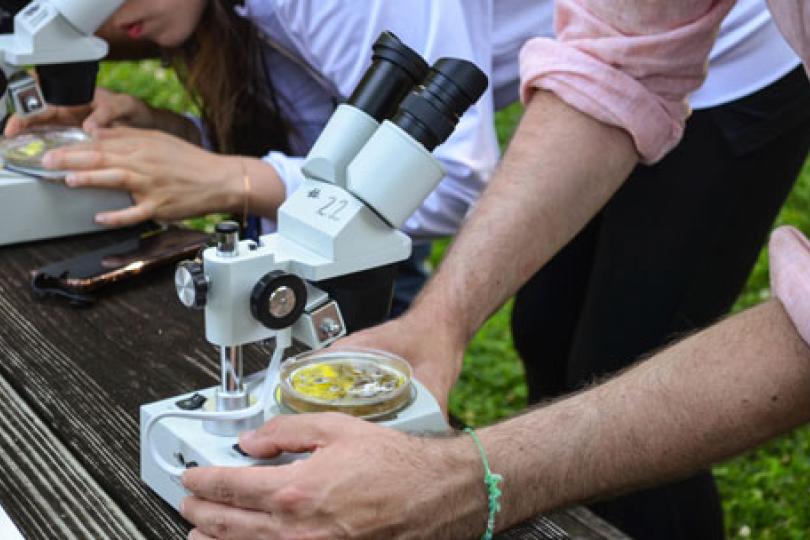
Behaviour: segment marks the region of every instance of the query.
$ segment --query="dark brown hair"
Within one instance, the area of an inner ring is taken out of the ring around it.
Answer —
[[[197,28],[187,42],[169,53],[178,75],[201,112],[211,141],[217,151],[222,153],[261,156],[271,149],[288,152],[288,127],[279,113],[274,91],[262,54],[263,42],[255,26],[247,19],[235,12],[235,7],[243,2],[234,0],[209,0]]]

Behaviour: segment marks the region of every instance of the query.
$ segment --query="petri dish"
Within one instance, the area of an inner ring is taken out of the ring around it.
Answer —
[[[369,349],[344,349],[309,352],[282,363],[279,383],[276,395],[280,403],[294,412],[302,413],[335,411],[366,419],[373,419],[388,416],[400,410],[410,403],[413,397],[412,380],[412,370],[407,361],[391,353]]]
[[[49,150],[90,141],[90,136],[78,128],[50,126],[40,126],[25,131],[13,137],[0,139],[0,157],[5,168],[11,171],[33,176],[50,179],[59,179],[64,178],[68,171],[63,171],[47,169],[42,166],[42,159]]]

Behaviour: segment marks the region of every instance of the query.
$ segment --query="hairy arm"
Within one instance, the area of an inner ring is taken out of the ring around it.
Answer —
[[[504,474],[504,510],[500,525],[514,524],[534,514],[575,502],[602,497],[683,476],[697,469],[753,447],[810,420],[810,351],[777,300],[772,300],[684,340],[607,383],[551,405],[481,431],[481,437],[495,471]]]
[[[550,93],[537,92],[529,103],[512,143],[498,171],[457,238],[439,270],[408,314],[395,322],[396,332],[385,326],[357,336],[354,341],[384,347],[408,358],[415,366],[420,380],[425,381],[440,399],[448,393],[460,370],[462,354],[468,340],[491,313],[495,310],[577,233],[606,202],[629,174],[638,158],[630,137],[621,129],[605,125],[570,107]],[[429,342],[404,338],[431,335]]]
[[[501,530],[542,512],[577,502],[606,496],[675,478],[744,450],[810,420],[810,351],[776,299],[725,321],[671,347],[616,378],[597,387],[478,432],[494,472],[504,475],[502,508],[495,525]],[[473,538],[484,532],[488,505],[479,453],[469,436],[434,439],[409,436],[372,423],[334,414],[278,415],[255,432],[241,435],[240,447],[255,457],[275,457],[281,452],[311,451],[312,456],[293,465],[251,468],[205,467],[188,470],[182,480],[193,495],[182,502],[182,515],[197,527],[195,534],[252,538],[281,531],[314,538]]]

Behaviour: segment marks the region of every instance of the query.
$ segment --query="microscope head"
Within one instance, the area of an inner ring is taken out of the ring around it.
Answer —
[[[92,35],[122,4],[124,0],[34,0],[15,14],[13,33],[0,35],[0,63],[3,91],[8,90],[16,113],[22,116],[30,116],[44,111],[47,103],[62,105],[79,105],[92,101],[99,62],[108,52],[107,43]],[[35,65],[40,80],[39,84],[24,72],[24,66]],[[19,9],[19,2],[10,2],[9,9]]]
[[[237,224],[225,226],[233,237],[218,233],[218,247],[205,250],[202,263],[187,263],[179,268],[175,280],[180,297],[188,307],[205,308],[206,338],[223,349],[274,338],[281,330],[292,328],[292,337],[312,348],[322,348],[345,333],[380,323],[389,315],[396,264],[410,256],[411,240],[398,229],[444,177],[444,170],[431,151],[449,137],[461,116],[485,91],[488,79],[473,63],[458,59],[441,59],[428,70],[423,59],[387,32],[374,45],[374,61],[349,101],[337,109],[317,140],[302,169],[306,179],[278,210],[278,232],[261,237],[258,243],[239,239]],[[203,294],[184,294],[192,290]]]

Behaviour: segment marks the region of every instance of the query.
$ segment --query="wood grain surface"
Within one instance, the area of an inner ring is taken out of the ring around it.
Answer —
[[[219,367],[217,351],[204,340],[202,314],[184,309],[176,299],[172,281],[172,268],[164,268],[126,284],[116,284],[89,307],[78,309],[59,299],[34,300],[29,286],[30,270],[114,242],[125,234],[120,232],[0,248],[0,393],[0,474],[9,481],[0,482],[0,500],[27,538],[84,537],[183,539],[188,530],[187,524],[139,479],[139,405],[218,383]],[[559,513],[552,522],[539,518],[505,534],[503,538],[582,538],[605,539],[624,538],[586,511]],[[248,371],[264,367],[267,352],[251,346],[245,351]],[[560,536],[554,523],[573,534]]]

